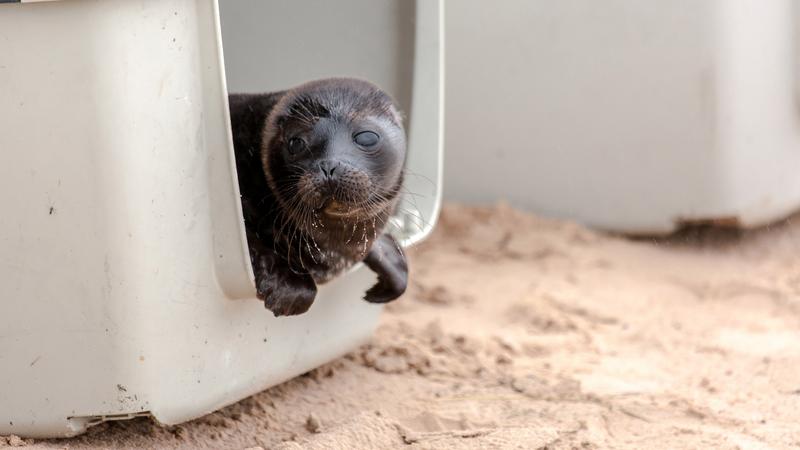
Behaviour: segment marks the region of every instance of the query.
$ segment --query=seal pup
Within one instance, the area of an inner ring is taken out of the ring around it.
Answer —
[[[391,97],[372,83],[357,79],[335,78],[309,82],[286,91],[262,94],[232,94],[229,100],[236,161],[246,230],[258,296],[275,316],[294,315],[306,312],[314,301],[318,284],[327,282],[361,260],[378,275],[378,282],[365,293],[364,300],[375,303],[390,302],[406,290],[408,268],[403,251],[393,237],[386,232],[387,221],[396,209],[403,180],[406,152],[406,138],[398,108]]]

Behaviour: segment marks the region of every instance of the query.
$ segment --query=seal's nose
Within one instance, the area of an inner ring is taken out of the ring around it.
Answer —
[[[336,169],[339,167],[339,162],[329,160],[325,160],[319,163],[319,167],[321,171],[324,178],[328,181],[333,181],[335,176]]]

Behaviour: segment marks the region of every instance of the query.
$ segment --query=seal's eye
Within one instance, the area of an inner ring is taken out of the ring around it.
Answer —
[[[296,155],[303,151],[306,147],[306,143],[303,139],[295,137],[290,139],[288,143],[288,150],[291,155]]]
[[[358,133],[354,137],[354,141],[359,145],[363,147],[371,147],[377,144],[380,138],[378,134],[374,132],[370,131],[363,131]]]

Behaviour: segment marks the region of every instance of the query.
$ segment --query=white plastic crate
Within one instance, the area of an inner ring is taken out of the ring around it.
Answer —
[[[149,414],[162,423],[173,424],[195,418],[290,378],[341,355],[367,340],[382,309],[359,299],[375,276],[363,266],[324,286],[307,315],[275,319],[255,297],[233,161],[217,5],[216,0],[65,0],[41,3],[0,5],[0,282],[0,433],[36,437],[74,435],[101,421]],[[382,62],[414,66],[410,77],[400,78],[410,93],[408,166],[414,172],[431,181],[409,176],[408,189],[422,195],[406,206],[425,218],[424,222],[400,216],[406,245],[428,234],[438,212],[442,143],[442,3],[428,0],[417,2],[414,17],[414,61]],[[344,2],[341,7],[358,7],[358,2]]]

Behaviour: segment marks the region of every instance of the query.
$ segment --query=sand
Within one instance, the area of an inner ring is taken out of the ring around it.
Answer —
[[[570,223],[538,218],[501,206],[489,208],[446,207],[434,237],[410,253],[413,283],[405,297],[389,306],[371,343],[343,358],[202,419],[173,428],[162,428],[145,419],[101,425],[72,440],[26,442],[11,438],[11,444],[39,448],[269,448],[288,449],[423,448],[427,449],[478,448],[563,449],[626,448],[670,449],[683,448],[795,448],[800,446],[800,219],[752,232],[692,232],[661,240],[631,240],[595,232]]]

